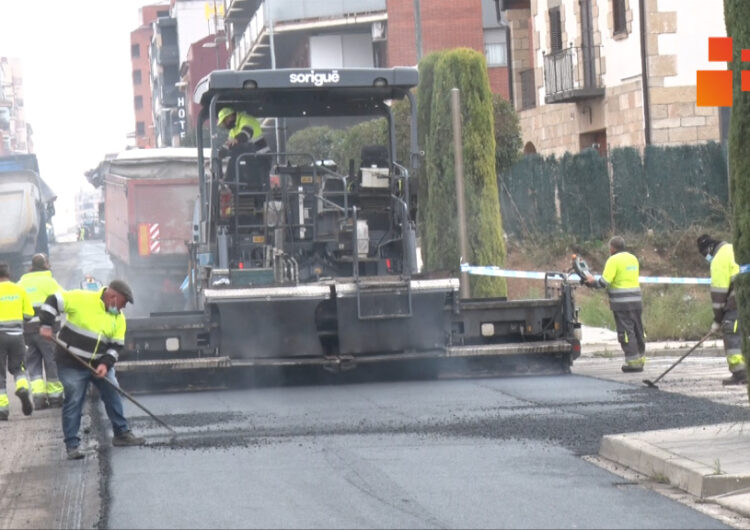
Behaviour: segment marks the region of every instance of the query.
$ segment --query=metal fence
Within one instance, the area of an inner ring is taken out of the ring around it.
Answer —
[[[636,148],[617,148],[611,150],[607,159],[591,148],[577,154],[567,154],[560,158],[527,155],[507,173],[498,177],[504,230],[520,238],[560,231],[587,239],[604,237],[608,234],[621,231],[640,232],[650,229],[672,229],[698,224],[726,223],[728,216],[728,182],[725,146],[714,142],[701,145],[670,147],[647,147],[642,154]]]

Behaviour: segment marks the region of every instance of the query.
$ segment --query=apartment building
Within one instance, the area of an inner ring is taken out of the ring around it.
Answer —
[[[708,62],[708,37],[726,36],[722,0],[687,1],[682,0],[504,0],[503,10],[510,27],[510,68],[515,106],[519,113],[526,152],[558,155],[594,146],[604,155],[609,147],[693,144],[724,139],[728,125],[728,109],[696,107],[696,70],[725,69],[727,64]]]
[[[6,155],[18,153],[33,153],[32,133],[30,125],[26,122],[24,114],[23,79],[21,63],[18,59],[6,57],[0,57],[0,155]]]
[[[140,148],[156,147],[156,139],[154,129],[152,96],[151,89],[151,67],[150,48],[153,35],[152,23],[160,17],[169,16],[169,5],[163,4],[142,6],[139,11],[140,26],[130,33],[133,94],[133,105],[135,116],[135,145]]]
[[[234,69],[369,67],[384,67],[416,65],[421,57],[433,51],[457,47],[470,47],[486,54],[491,84],[494,92],[510,97],[507,45],[508,26],[500,0],[454,0],[450,2],[437,2],[432,0],[265,0],[226,0],[225,16],[230,52],[229,68]]]

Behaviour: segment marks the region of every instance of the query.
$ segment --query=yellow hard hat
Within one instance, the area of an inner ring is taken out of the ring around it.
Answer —
[[[221,109],[220,109],[218,113],[218,116],[217,121],[219,125],[221,125],[226,117],[230,115],[235,113],[235,110],[230,107],[225,107]]]

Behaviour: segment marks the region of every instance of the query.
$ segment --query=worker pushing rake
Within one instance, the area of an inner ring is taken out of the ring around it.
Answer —
[[[145,444],[145,440],[133,434],[124,415],[121,394],[133,402],[161,424],[176,434],[167,424],[152,414],[120,387],[115,376],[114,366],[124,344],[126,324],[122,311],[128,302],[134,303],[132,289],[122,280],[113,280],[108,286],[98,291],[80,290],[71,290],[50,295],[40,309],[40,335],[57,343],[56,360],[65,394],[62,415],[63,431],[68,459],[80,459],[86,456],[79,448],[80,442],[79,433],[82,411],[88,386],[90,382],[98,389],[114,431],[113,446],[137,446]],[[52,329],[55,318],[64,314],[65,318],[59,333],[56,337]]]

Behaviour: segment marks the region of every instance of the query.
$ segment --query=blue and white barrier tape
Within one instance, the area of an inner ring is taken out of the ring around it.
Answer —
[[[739,273],[741,274],[750,273],[750,264],[745,264],[740,266],[740,269]]]
[[[537,279],[543,280],[545,277],[545,272],[521,271],[502,269],[495,266],[473,266],[466,264],[461,264],[461,271],[476,275],[494,276],[510,278]],[[641,283],[664,284],[703,284],[710,285],[711,281],[710,278],[667,277],[641,276],[639,279]],[[568,278],[573,281],[579,281],[578,274],[571,274]],[[600,275],[593,275],[597,280]]]

